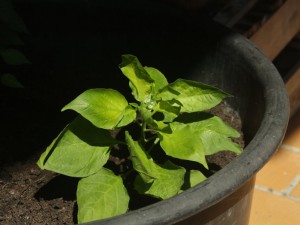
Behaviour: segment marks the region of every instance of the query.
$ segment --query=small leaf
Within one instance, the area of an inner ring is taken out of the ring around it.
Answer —
[[[150,76],[154,82],[153,85],[152,95],[154,95],[154,96],[165,87],[168,85],[168,82],[165,76],[158,70],[154,68],[150,67],[144,67],[144,68]]]
[[[23,53],[15,49],[8,48],[10,49],[1,50],[0,54],[5,63],[7,63],[9,65],[18,65],[27,64],[31,64],[31,62],[27,59]]]
[[[130,81],[130,85],[129,85],[132,90],[133,95],[137,101],[142,102],[146,100],[150,95],[152,91],[152,85],[153,81],[149,75],[135,56],[131,55],[122,55],[122,62],[119,67],[123,73]]]
[[[199,171],[197,170],[188,170],[190,171],[186,171],[184,184],[182,186],[180,192],[181,193],[186,190],[187,190],[192,187],[193,187],[202,182],[207,178]]]
[[[163,121],[166,122],[171,122],[176,118],[177,118],[180,112],[181,106],[173,102],[169,101],[159,101],[158,105],[157,103],[154,109],[155,111],[163,113],[164,117]]]
[[[202,182],[207,178],[199,171],[197,170],[191,170],[190,172],[189,170],[190,182],[190,187],[193,187]]]
[[[134,109],[129,105],[128,105],[125,110],[123,117],[119,122],[117,125],[117,127],[122,127],[127,125],[134,121],[136,118],[136,113],[135,109]]]
[[[135,184],[135,188],[140,194],[144,194],[152,196],[161,199],[167,199],[174,196],[180,192],[180,189],[184,182],[185,169],[174,164],[169,161],[162,165],[155,165],[156,170],[155,171],[156,177],[150,186],[149,184],[144,182],[144,181],[140,175],[136,177]]]
[[[143,180],[147,183],[151,183],[155,177],[155,163],[154,163],[152,158],[146,153],[142,147],[138,142],[133,140],[128,131],[126,131],[125,134],[125,139],[129,149],[131,158],[133,165],[134,169],[142,176]]]
[[[123,184],[121,177],[117,176],[111,171],[107,169],[103,168],[98,172],[91,176],[81,179],[78,184],[77,194],[78,212],[78,223],[84,223],[107,218],[119,215],[124,213],[128,210],[129,198],[127,191]]]
[[[183,188],[181,189],[186,190],[197,185],[198,184],[204,181],[206,178],[200,171],[196,170],[189,170],[191,171],[187,171],[186,174],[188,182],[188,184],[184,184]]]
[[[55,139],[41,156],[38,162],[38,166],[42,169],[45,169],[73,177],[85,177],[95,173],[100,170],[107,161],[109,157],[109,146],[119,142],[112,138],[107,130],[100,129],[94,126],[88,121],[81,117],[78,117],[62,131],[56,139]]]
[[[98,88],[96,89],[92,89],[88,90],[81,94],[75,99],[65,106],[62,111],[69,109],[71,109],[77,112],[96,126],[100,128],[107,129],[112,129],[116,127],[123,117],[127,109],[128,103],[124,96],[116,90],[110,89]]]
[[[199,163],[203,165],[208,168],[205,156],[204,148],[202,140],[199,137],[197,130],[194,126],[190,124],[186,124],[175,122],[170,123],[170,128],[171,132],[158,131],[158,133],[160,140],[160,145],[167,155],[180,159],[194,161]]]
[[[159,165],[155,163],[149,154],[147,154],[139,142],[132,140],[132,139],[128,132],[126,132],[126,141],[128,145],[132,162],[134,168],[139,174],[135,182],[135,187],[139,193],[144,194],[150,195],[154,197],[162,199],[166,199],[171,197],[175,195],[179,192],[181,187],[184,182],[185,169],[167,161],[164,165]]]
[[[0,76],[1,83],[6,86],[8,87],[15,88],[24,88],[24,87],[17,79],[14,75],[10,74],[4,74]]]
[[[175,100],[179,101],[182,105],[181,112],[194,112],[206,110],[211,108],[215,106],[221,102],[225,97],[229,97],[230,95],[216,88],[199,82],[179,79],[172,83],[167,86],[158,94],[156,98],[160,98],[165,101],[171,100]]]

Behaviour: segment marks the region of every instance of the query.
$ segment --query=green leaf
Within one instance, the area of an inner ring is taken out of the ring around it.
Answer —
[[[62,110],[72,109],[80,114],[96,126],[100,128],[107,129],[111,129],[115,128],[122,119],[126,111],[130,111],[130,115],[132,116],[132,111],[126,107],[128,107],[128,102],[122,94],[117,91],[112,89],[97,88],[88,90],[81,94],[75,99],[65,106]]]
[[[123,73],[130,81],[130,85],[129,85],[132,90],[132,93],[136,100],[140,102],[143,102],[148,99],[151,94],[152,90],[152,85],[153,81],[150,76],[144,68],[136,57],[132,55],[122,55],[122,61],[119,67]]]
[[[121,119],[117,125],[117,127],[122,127],[127,125],[134,121],[136,118],[136,110],[131,107],[133,106],[128,105],[125,110],[125,112],[122,119]]]
[[[152,127],[157,127],[157,123],[153,120],[152,115],[152,110],[147,108],[146,104],[144,104],[142,103],[139,108],[139,111],[143,119],[146,123]]]
[[[166,132],[162,131],[158,131],[161,146],[167,155],[181,159],[199,162],[207,168],[207,164],[205,159],[205,155],[210,155],[223,150],[228,150],[236,153],[240,153],[242,149],[239,145],[233,142],[229,137],[238,137],[240,134],[231,127],[223,122],[220,118],[215,116],[207,117],[206,113],[198,114],[197,113],[198,119],[203,118],[200,121],[193,117],[189,120],[181,120],[186,123],[174,122],[169,125],[170,129]]]
[[[150,76],[154,82],[153,85],[152,95],[154,96],[165,87],[168,85],[168,82],[165,76],[158,70],[154,68],[150,67],[143,67]]]
[[[174,164],[169,161],[162,165],[156,165],[156,172],[155,170],[156,177],[150,185],[143,180],[141,175],[137,176],[134,184],[135,188],[140,194],[144,194],[152,196],[161,199],[167,199],[174,196],[180,192],[181,187],[184,183],[184,179],[185,169]]]
[[[164,116],[163,121],[166,122],[171,122],[176,118],[177,118],[180,112],[181,106],[175,103],[176,102],[168,101],[159,101],[154,108],[154,111],[163,113]]]
[[[15,65],[30,64],[31,62],[27,59],[23,53],[15,49],[7,48],[9,49],[2,50],[0,53],[0,54],[6,64],[7,63],[9,65]]]
[[[158,131],[158,135],[160,139],[160,145],[167,155],[180,159],[194,161],[199,163],[203,165],[208,168],[205,156],[204,148],[202,140],[199,137],[198,130],[191,124],[186,124],[175,122],[169,124],[171,133],[168,128],[167,132],[162,131]]]
[[[180,192],[182,192],[190,188],[195,186],[200,183],[204,181],[206,178],[200,171],[196,170],[188,170],[190,171],[186,171],[185,177],[185,181],[182,187]]]
[[[213,116],[207,113],[193,113],[191,114],[186,114],[178,118],[178,121],[184,122],[192,125],[198,134],[203,144],[204,148],[205,155],[210,155],[218,152],[224,150],[228,150],[239,154],[242,150],[241,146],[233,142],[230,137],[239,137],[240,133],[233,128],[227,124],[220,118],[216,116]]]
[[[140,143],[132,139],[128,132],[126,132],[126,141],[128,145],[134,169],[139,173],[135,181],[135,187],[138,192],[142,194],[146,194],[158,198],[162,199],[166,199],[178,194],[183,183],[184,183],[184,179],[185,169],[167,161],[164,165],[159,165],[154,162],[150,155],[146,153]]]
[[[77,194],[78,212],[78,223],[84,223],[107,218],[119,215],[124,213],[128,210],[129,198],[127,191],[123,184],[121,177],[117,176],[111,171],[107,169],[103,168],[96,174],[81,179],[78,184]]]
[[[197,170],[192,170],[190,171],[189,172],[189,177],[190,183],[190,187],[193,187],[202,182],[207,178],[199,171]]]
[[[172,83],[167,86],[158,94],[156,98],[161,99],[165,101],[171,100],[175,100],[179,101],[182,105],[181,112],[194,112],[206,110],[211,108],[215,106],[221,102],[225,97],[229,97],[230,95],[214,87],[194,81],[179,79]]]
[[[14,75],[10,74],[4,74],[0,76],[0,80],[2,84],[8,87],[15,88],[24,88],[24,87],[17,79]]]
[[[225,123],[224,124],[223,120],[218,117],[215,116],[207,120],[201,121],[194,123],[197,130],[198,127],[199,129],[199,136],[201,139],[205,147],[204,150],[206,155],[210,155],[218,152],[224,150],[226,150],[234,152],[238,154],[241,153],[242,149],[239,145],[233,142],[229,137],[238,137],[240,136],[239,132],[234,129]]]
[[[95,173],[100,170],[107,161],[109,157],[109,146],[118,143],[118,141],[112,138],[110,134],[107,130],[100,129],[91,124],[91,123],[82,117],[78,117],[62,131],[56,139],[55,139],[41,156],[38,162],[38,166],[42,169],[45,169],[73,177],[85,177]]]
[[[128,131],[126,131],[125,134],[125,139],[129,149],[131,158],[133,165],[134,169],[142,176],[143,180],[147,183],[151,183],[154,179],[156,174],[155,173],[156,169],[153,160],[150,155],[148,155],[142,147],[139,142],[133,140]]]

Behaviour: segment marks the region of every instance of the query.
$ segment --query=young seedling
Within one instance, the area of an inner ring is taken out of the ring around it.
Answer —
[[[87,90],[64,107],[62,111],[70,109],[75,111],[79,114],[77,118],[67,125],[41,156],[38,162],[39,168],[50,170],[68,176],[81,178],[77,187],[78,221],[80,223],[106,218],[125,213],[128,209],[130,197],[124,184],[129,176],[134,176],[134,188],[138,193],[148,195],[160,199],[167,199],[203,181],[205,177],[200,171],[188,169],[174,162],[189,160],[201,164],[206,168],[208,167],[205,156],[224,150],[240,153],[242,148],[229,137],[238,137],[239,133],[217,117],[204,112],[219,104],[224,98],[230,95],[214,87],[190,80],[179,79],[172,83],[168,83],[166,77],[157,69],[150,67],[143,67],[136,57],[132,55],[123,55],[120,69],[129,80],[129,85],[136,102],[130,104],[123,95],[117,91],[112,89],[99,88]],[[130,164],[127,169],[118,174],[109,169],[108,162],[113,149],[129,152]],[[154,154],[161,150],[165,156],[163,160],[154,160]],[[139,129],[138,135],[132,131],[134,127]]]

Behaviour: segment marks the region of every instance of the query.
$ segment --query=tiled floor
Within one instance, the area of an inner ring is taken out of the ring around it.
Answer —
[[[250,225],[300,225],[300,109],[298,112],[290,121],[288,129],[282,145],[279,150],[257,175],[251,214],[250,219]]]

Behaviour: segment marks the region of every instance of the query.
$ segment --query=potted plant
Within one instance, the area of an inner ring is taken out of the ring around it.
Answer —
[[[114,89],[102,88],[89,89],[65,106],[62,110],[72,109],[81,115],[64,128],[41,156],[38,162],[39,167],[68,176],[81,178],[77,188],[78,222],[83,223],[116,216],[127,212],[129,207],[129,199],[137,196],[129,196],[127,189],[134,188],[139,193],[163,200],[174,196],[189,188],[194,186],[206,179],[205,175],[199,171],[185,166],[180,160],[196,162],[209,169],[205,156],[227,150],[237,153],[241,153],[241,146],[233,141],[228,137],[240,137],[239,133],[216,116],[203,112],[212,108],[230,95],[214,87],[195,81],[179,79],[172,83],[168,83],[166,77],[158,70],[152,67],[144,67],[134,55],[123,55],[120,67],[123,73],[129,80],[129,85],[136,102],[128,103],[126,99],[121,93]],[[121,159],[117,158],[114,169],[115,173],[106,165],[115,148]]]
[[[242,121],[246,146],[243,152],[223,169],[199,184],[174,197],[128,213],[108,219],[92,222],[96,224],[217,224],[247,224],[251,203],[251,198],[254,185],[255,174],[268,160],[276,150],[284,135],[288,119],[288,102],[283,83],[278,73],[272,64],[245,38],[215,23],[170,10],[166,11],[155,7],[148,1],[144,1],[153,6],[150,14],[144,13],[149,9],[141,4],[130,5],[126,3],[114,5],[109,3],[93,3],[93,6],[80,2],[85,6],[65,3],[61,3],[54,7],[55,16],[40,21],[43,25],[33,23],[40,33],[44,25],[55,23],[51,31],[55,39],[64,40],[62,46],[68,46],[68,53],[59,59],[67,59],[74,55],[79,56],[83,54],[96,62],[92,65],[99,65],[101,73],[97,73],[98,79],[102,85],[92,84],[98,87],[112,87],[123,92],[124,87],[121,81],[116,84],[119,76],[113,71],[101,79],[98,74],[104,74],[117,64],[116,60],[123,52],[130,52],[141,57],[142,61],[159,69],[169,76],[171,82],[179,77],[213,85],[236,97],[227,99],[227,102],[238,114]],[[28,21],[37,21],[33,16],[37,9],[48,12],[53,4],[48,8],[32,1],[30,7],[26,4],[26,9],[33,7],[27,12],[23,11],[24,17]],[[77,45],[87,46],[92,37],[96,37],[88,54],[84,54],[84,48],[77,49]],[[73,68],[78,64],[69,61],[69,67],[64,61],[64,68]],[[76,62],[89,64],[91,61],[81,59]],[[90,75],[85,75],[83,81],[88,80]],[[49,32],[50,28],[46,26],[44,33]],[[80,15],[80,23],[77,23],[77,15]],[[94,47],[101,56],[95,55]],[[66,14],[65,9],[73,8]],[[97,21],[96,27],[91,21]],[[109,21],[109,27],[104,21]],[[30,23],[26,22],[31,29]]]

